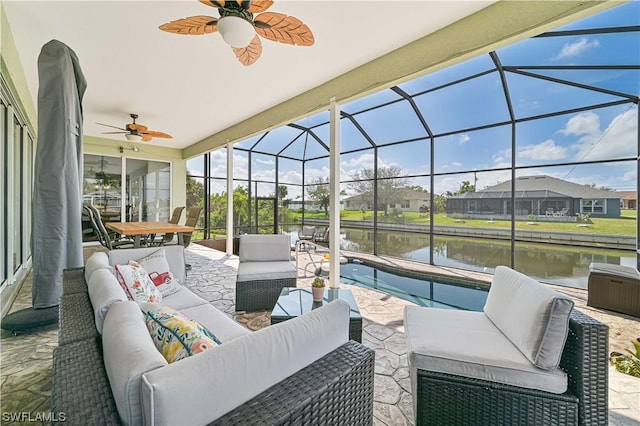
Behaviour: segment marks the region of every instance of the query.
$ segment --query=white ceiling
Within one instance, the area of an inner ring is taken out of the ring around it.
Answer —
[[[268,10],[295,16],[307,24],[315,35],[315,45],[310,47],[289,46],[263,39],[263,52],[259,61],[249,67],[241,65],[217,33],[200,36],[183,36],[161,32],[157,27],[166,22],[193,15],[219,16],[217,10],[195,0],[167,1],[22,1],[7,0],[3,2],[35,106],[38,86],[37,58],[42,46],[51,39],[61,40],[77,53],[88,85],[83,101],[85,135],[124,140],[123,135],[102,135],[107,129],[94,123],[101,122],[123,127],[130,122],[129,112],[139,114],[138,122],[175,136],[173,140],[153,139],[152,144],[177,148],[184,148],[344,73],[490,5],[494,1],[314,1],[310,0],[278,1]]]

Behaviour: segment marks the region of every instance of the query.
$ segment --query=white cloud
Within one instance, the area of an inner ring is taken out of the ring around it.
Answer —
[[[255,160],[256,162],[257,163],[270,166],[275,166],[275,160],[271,159],[266,159],[268,160],[258,158],[258,159]]]
[[[455,161],[457,162],[453,162],[452,165],[456,167],[458,167],[462,166],[462,163]]]
[[[464,134],[460,135],[458,140],[459,144],[464,144],[470,140],[470,138],[467,134]]]
[[[534,160],[559,160],[565,158],[567,154],[567,149],[564,147],[556,145],[552,139],[548,139],[538,144],[529,145],[522,147],[518,153],[518,157]]]
[[[604,131],[600,129],[601,125],[599,116],[592,112],[582,113],[570,119],[560,133],[570,136],[579,136],[578,142],[570,147],[576,151],[576,160],[584,161],[610,159],[629,156],[633,157],[637,155],[637,109],[630,109],[613,118]]]
[[[575,57],[580,55],[593,49],[597,48],[601,45],[598,40],[589,40],[586,36],[576,41],[571,43],[566,43],[558,54],[552,57],[552,60],[556,61],[558,60]]]

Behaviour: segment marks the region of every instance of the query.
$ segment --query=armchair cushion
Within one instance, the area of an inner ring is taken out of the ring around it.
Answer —
[[[238,267],[237,280],[238,281],[273,280],[292,278],[297,278],[297,270],[291,261],[286,261],[258,262],[241,262]]]
[[[248,234],[240,235],[239,262],[258,262],[281,261],[291,261],[290,244],[290,236],[282,234],[278,235]]]
[[[490,289],[484,309],[484,313],[503,334],[536,366],[544,369],[553,370],[558,367],[567,337],[569,325],[569,318],[574,302],[566,296],[545,286],[537,281],[505,266],[498,266],[495,271]]]
[[[410,306],[405,308],[404,321],[407,338],[409,362],[414,385],[416,369],[445,373],[560,394],[567,390],[567,375],[560,369],[547,370],[536,367],[526,358],[482,312],[478,312]]]

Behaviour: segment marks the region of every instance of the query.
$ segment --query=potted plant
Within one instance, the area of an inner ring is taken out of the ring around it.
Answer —
[[[312,283],[312,291],[313,301],[316,302],[320,302],[323,300],[325,283],[324,279],[320,278],[321,277],[316,277]]]

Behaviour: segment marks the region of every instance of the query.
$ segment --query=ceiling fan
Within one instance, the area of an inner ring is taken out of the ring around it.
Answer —
[[[157,131],[149,130],[147,126],[135,122],[139,115],[136,114],[129,114],[133,121],[132,123],[128,124],[123,128],[107,124],[99,123],[95,123],[104,126],[105,126],[121,130],[119,131],[103,132],[103,134],[125,134],[126,139],[133,142],[141,142],[139,141],[147,142],[152,140],[152,138],[159,138],[172,139],[172,136],[166,133]]]
[[[310,46],[314,44],[314,37],[309,27],[297,18],[280,13],[270,12],[263,13],[273,4],[274,0],[255,0],[251,1],[231,0],[198,0],[203,4],[217,8],[221,18],[206,16],[193,16],[169,22],[160,26],[161,30],[172,33],[184,35],[202,35],[216,32],[220,33],[225,42],[231,46],[237,58],[243,65],[248,66],[256,62],[262,53],[262,45],[259,36],[269,40],[287,44],[302,46]],[[259,13],[254,17],[254,13]]]

